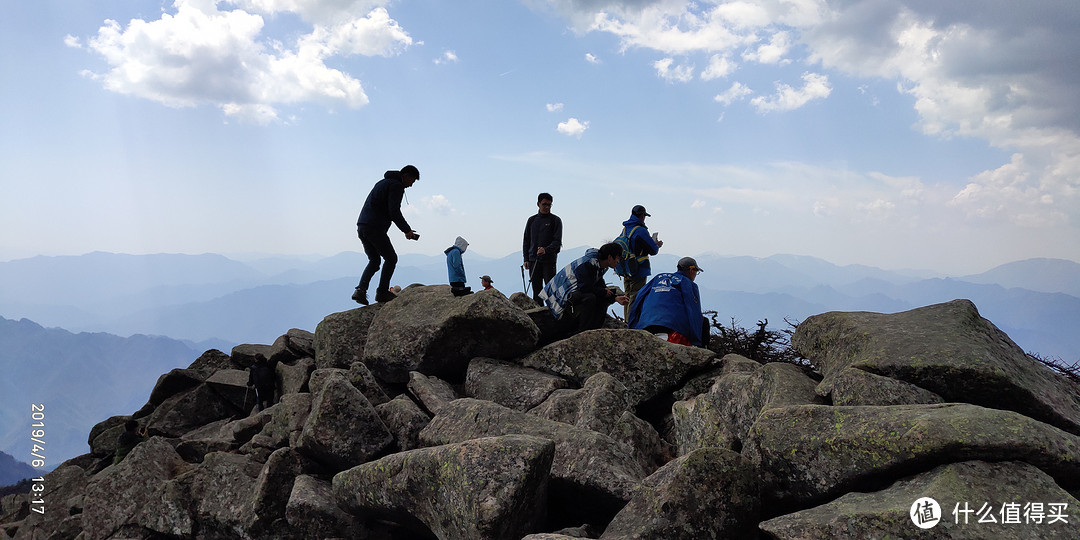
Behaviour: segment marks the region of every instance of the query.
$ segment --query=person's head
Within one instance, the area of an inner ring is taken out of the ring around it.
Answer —
[[[458,236],[453,244],[457,247],[464,253],[469,245],[469,243],[462,237]]]
[[[621,262],[622,256],[622,247],[614,242],[605,244],[599,248],[599,252],[597,258],[600,263],[602,268],[613,268]]]
[[[642,221],[647,217],[651,216],[651,214],[648,214],[644,206],[640,205],[635,205],[632,209],[631,214],[638,218]]]
[[[406,165],[400,170],[402,183],[407,187],[410,187],[419,179],[420,175],[418,169],[412,165]]]
[[[255,358],[255,362],[258,363],[265,363],[267,362],[267,358],[261,353],[256,353]]]
[[[488,287],[492,285],[493,282],[490,276],[486,275],[485,275],[481,277],[481,283],[484,287]]]
[[[545,192],[539,194],[537,200],[537,205],[541,214],[549,214],[551,210],[553,199],[551,194]]]
[[[696,260],[691,257],[682,257],[677,264],[677,270],[688,277],[693,281],[699,273],[705,271],[699,267]]]
[[[124,427],[126,431],[130,432],[134,432],[138,429],[139,425],[137,421],[133,419],[129,419],[124,423]]]

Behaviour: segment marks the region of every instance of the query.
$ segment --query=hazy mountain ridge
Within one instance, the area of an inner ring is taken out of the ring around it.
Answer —
[[[186,367],[201,353],[182,342],[164,337],[137,335],[125,338],[103,333],[73,333],[57,328],[46,328],[30,320],[11,320],[0,317],[0,346],[4,359],[3,376],[0,380],[0,449],[22,459],[29,454],[29,428],[31,421],[31,404],[43,404],[45,411],[45,457],[50,468],[64,460],[87,451],[86,434],[89,427],[107,417],[118,414],[128,414],[142,406],[158,377],[176,367]]]
[[[75,331],[103,331],[120,335],[153,334],[194,341],[218,339],[217,344],[272,341],[284,327],[312,330],[325,314],[356,307],[348,298],[367,260],[361,252],[345,252],[329,257],[264,257],[243,263],[218,255],[113,255],[99,252],[77,257],[41,257],[0,263],[0,277],[23,285],[0,294],[0,316],[25,317],[50,326],[59,326]],[[782,326],[784,317],[799,320],[816,313],[840,310],[894,312],[957,298],[971,298],[986,316],[1001,325],[1025,350],[1072,360],[1080,351],[1080,341],[1072,331],[1080,320],[1080,298],[1067,293],[1080,282],[1080,263],[1051,259],[1016,261],[974,276],[946,277],[929,270],[890,271],[863,265],[839,266],[810,256],[774,255],[766,258],[706,254],[696,257],[706,272],[699,277],[705,308],[718,311],[721,322],[734,318],[747,326],[767,317],[773,326]],[[508,294],[524,289],[518,252],[495,260],[467,251],[464,264],[472,286],[482,273],[492,275],[496,287]],[[401,255],[394,284],[439,283],[446,281],[445,262],[441,255]],[[653,273],[672,270],[679,256],[662,253],[652,259]],[[40,276],[84,276],[77,288],[65,283],[55,285]],[[563,249],[559,263],[567,262],[584,251],[585,246]],[[84,258],[88,269],[82,272],[77,263]]]
[[[0,486],[6,486],[14,484],[23,479],[36,477],[41,472],[24,462],[18,460],[13,456],[4,452],[0,451]]]

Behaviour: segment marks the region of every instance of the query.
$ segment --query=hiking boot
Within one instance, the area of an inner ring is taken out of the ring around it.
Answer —
[[[397,297],[397,295],[387,290],[380,290],[376,292],[375,298],[376,302],[382,303],[391,301]]]
[[[363,305],[369,305],[369,301],[367,297],[366,290],[362,290],[361,288],[357,287],[354,292],[351,298],[355,301]]]

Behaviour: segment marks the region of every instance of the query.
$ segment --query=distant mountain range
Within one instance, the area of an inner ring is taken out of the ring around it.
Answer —
[[[50,458],[72,457],[86,451],[88,428],[109,416],[134,412],[144,403],[157,377],[175,367],[185,367],[209,347],[227,351],[239,343],[270,343],[292,327],[311,331],[328,314],[358,307],[349,297],[367,258],[351,251],[325,258],[270,257],[242,262],[219,255],[119,255],[98,252],[76,257],[40,257],[0,263],[0,351],[4,359],[0,390],[0,449],[18,457],[27,453],[29,403],[47,404]],[[891,271],[860,265],[838,266],[814,257],[783,255],[761,258],[707,254],[696,257],[706,271],[698,278],[704,309],[716,310],[718,322],[750,327],[767,317],[770,328],[783,328],[785,318],[796,322],[826,311],[871,311],[889,313],[960,298],[971,299],[985,316],[1027,351],[1074,362],[1080,354],[1080,263],[1051,259],[1034,259],[1007,264],[974,276],[949,277],[929,271]],[[508,295],[523,289],[519,254],[493,259],[467,252],[464,258],[471,285],[477,286],[481,273],[493,276],[496,287]],[[444,283],[447,277],[442,256],[403,255],[394,277],[396,285]],[[654,273],[673,270],[678,257],[662,253],[651,260]],[[585,251],[583,247],[564,250],[559,260],[565,264]]]
[[[0,450],[23,460],[30,460],[31,444],[32,404],[40,404],[44,410],[44,455],[47,469],[51,469],[64,460],[88,452],[87,435],[93,425],[113,415],[132,414],[145,403],[158,377],[176,367],[185,367],[202,353],[182,342],[168,338],[137,335],[125,338],[102,333],[73,333],[57,328],[46,328],[26,319],[17,321],[0,318],[0,354],[4,358],[0,380]]]
[[[34,468],[28,464],[18,460],[12,456],[4,452],[0,451],[0,487],[12,485],[24,479],[36,477],[44,472]]]
[[[349,297],[367,260],[363,254],[349,251],[323,258],[276,256],[242,262],[219,255],[127,255],[96,252],[81,256],[32,258],[0,263],[0,282],[19,285],[0,289],[0,317],[29,319],[41,324],[76,331],[161,335],[188,342],[193,349],[228,348],[241,342],[269,343],[289,328],[313,329],[326,314],[356,307]],[[947,276],[927,270],[892,271],[861,265],[839,266],[810,256],[778,255],[764,258],[707,254],[696,257],[706,272],[698,278],[705,308],[718,311],[721,322],[733,318],[748,326],[767,317],[771,326],[783,326],[783,319],[801,320],[816,313],[838,310],[894,312],[957,298],[970,298],[985,316],[1003,329],[1027,351],[1074,360],[1080,357],[1080,335],[1075,330],[1080,322],[1080,263],[1057,259],[1033,259],[1006,264],[974,276]],[[480,274],[489,274],[507,295],[523,288],[519,254],[494,259],[467,252],[464,258],[471,285],[478,285]],[[402,255],[394,283],[445,283],[445,262],[441,256]],[[677,256],[662,253],[651,260],[655,272],[673,270]],[[564,250],[559,261],[568,262],[585,250],[581,247]]]

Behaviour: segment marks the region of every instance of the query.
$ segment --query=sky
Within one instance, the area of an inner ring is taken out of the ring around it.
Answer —
[[[615,237],[634,204],[645,205],[667,253],[767,256],[779,253],[816,256],[831,262],[968,274],[1034,256],[1080,260],[1080,31],[1080,3],[1073,0],[863,0],[623,0],[343,0],[5,1],[0,32],[0,260],[104,251],[128,253],[323,254],[361,250],[354,223],[370,187],[388,170],[414,163],[422,174],[402,209],[420,241],[390,233],[400,253],[439,254],[462,235],[475,253],[498,258],[520,250],[522,228],[542,190],[554,195],[553,212],[564,220],[564,246],[596,246]]]

